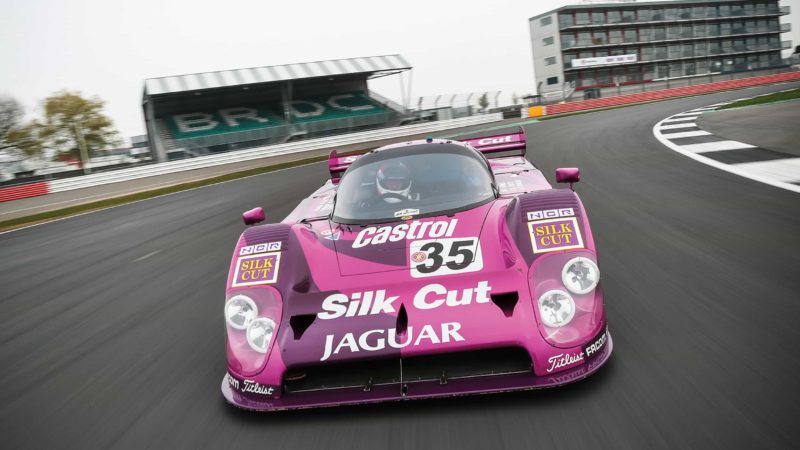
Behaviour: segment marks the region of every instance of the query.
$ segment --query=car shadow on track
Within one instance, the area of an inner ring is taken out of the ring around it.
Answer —
[[[496,410],[503,409],[508,411],[524,409],[528,410],[554,407],[556,402],[561,405],[571,402],[590,402],[594,393],[604,389],[614,375],[615,366],[614,358],[610,358],[602,368],[588,378],[564,386],[525,391],[473,395],[433,399],[420,399],[404,401],[391,401],[372,404],[339,406],[297,410],[269,412],[258,412],[242,410],[227,404],[223,398],[220,403],[229,418],[243,423],[279,425],[292,423],[296,421],[328,423],[339,421],[350,421],[354,419],[370,419],[378,417],[388,418],[412,414],[416,416],[435,415],[468,411],[492,409]]]

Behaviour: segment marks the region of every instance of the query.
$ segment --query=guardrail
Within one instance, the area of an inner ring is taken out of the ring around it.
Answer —
[[[379,140],[390,139],[494,122],[502,120],[502,114],[486,114],[457,119],[367,131],[316,139],[310,139],[289,143],[228,152],[182,160],[147,165],[113,171],[10,188],[0,189],[0,202],[35,196],[139,179],[149,177],[276,156],[336,147]]]

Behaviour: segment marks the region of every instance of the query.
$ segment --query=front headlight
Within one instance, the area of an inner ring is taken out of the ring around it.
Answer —
[[[562,281],[565,287],[574,294],[584,294],[588,293],[594,289],[599,281],[600,275],[598,266],[590,259],[585,257],[577,257],[568,261],[564,266],[562,272]]]
[[[557,328],[566,325],[573,319],[575,313],[575,304],[571,296],[566,292],[559,290],[549,290],[539,297],[538,302],[540,317],[545,326]]]
[[[257,318],[251,322],[247,329],[246,334],[247,341],[252,349],[260,353],[265,354],[267,351],[275,329],[275,323],[272,319],[266,318]]]
[[[228,325],[237,330],[245,330],[258,315],[258,309],[254,301],[250,298],[244,295],[236,295],[227,302],[225,306],[225,315]]]

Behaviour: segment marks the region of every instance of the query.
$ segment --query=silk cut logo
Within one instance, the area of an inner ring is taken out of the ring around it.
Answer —
[[[433,240],[427,240],[413,241],[410,245],[409,251],[410,265],[410,273],[412,277],[419,278],[480,271],[484,267],[478,237],[465,237],[463,238],[445,238]]]

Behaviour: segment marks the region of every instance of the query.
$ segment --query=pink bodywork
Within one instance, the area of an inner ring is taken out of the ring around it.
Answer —
[[[465,141],[487,156],[500,195],[495,201],[450,216],[436,216],[361,227],[335,224],[329,218],[339,178],[357,156],[340,157],[334,152],[328,160],[332,178],[300,204],[281,224],[247,228],[237,243],[227,279],[226,300],[243,293],[257,303],[260,316],[268,316],[278,324],[266,355],[249,349],[243,331],[228,328],[228,371],[221,386],[227,401],[246,409],[269,410],[537,388],[558,385],[584,378],[599,368],[608,358],[613,347],[606,326],[601,284],[586,295],[573,295],[576,306],[575,318],[564,328],[548,328],[540,321],[536,298],[551,289],[565,289],[560,278],[563,265],[578,255],[597,261],[595,245],[585,210],[576,195],[567,189],[554,190],[539,170],[524,157],[525,138],[522,132]],[[443,373],[438,382],[427,379],[404,379],[403,364],[444,355],[512,348],[525,353],[533,368],[497,376],[453,377]],[[412,259],[425,256],[413,251],[414,241],[460,239],[477,239],[482,268],[473,271],[424,277],[414,272]],[[362,385],[291,391],[286,385],[307,382],[317,371],[375,361],[393,363],[399,363],[398,380],[382,383],[364,378]],[[580,246],[537,252],[536,225],[554,223],[576,224]],[[376,245],[366,241],[382,234],[381,227],[389,227],[396,238]],[[392,149],[426,142],[415,141],[387,146]],[[518,153],[512,156],[494,155],[510,151]]]

